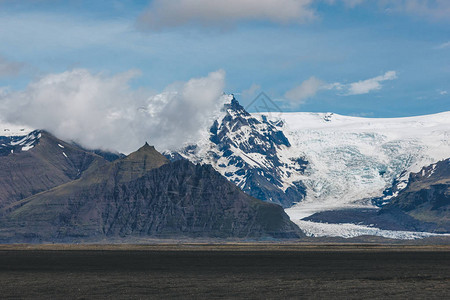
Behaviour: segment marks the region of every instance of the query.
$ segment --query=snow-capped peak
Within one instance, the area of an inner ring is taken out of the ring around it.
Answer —
[[[207,142],[203,141],[194,145],[190,145],[179,151],[176,155],[172,153],[173,158],[180,156],[195,162],[207,163],[213,165],[216,170],[249,194],[260,199],[277,203],[287,207],[291,206],[294,202],[303,199],[304,193],[303,187],[297,180],[305,169],[307,162],[298,157],[293,158],[285,155],[285,150],[291,146],[288,140],[280,129],[265,118],[259,119],[254,117],[243,108],[233,96],[230,102],[225,103],[220,117],[212,125],[209,129]]]
[[[39,140],[41,136],[41,132],[37,130],[33,130],[24,126],[19,126],[11,124],[4,123],[0,123],[0,155],[6,155],[13,154],[18,152],[27,151],[33,148]]]

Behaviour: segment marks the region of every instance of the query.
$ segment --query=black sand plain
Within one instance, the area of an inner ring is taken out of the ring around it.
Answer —
[[[196,245],[185,244],[181,245],[114,246],[96,245],[44,245],[40,246],[18,245],[0,245],[0,299],[156,299],[226,299],[231,298],[252,299],[447,299],[450,295],[450,246],[352,245],[284,245],[272,244]]]

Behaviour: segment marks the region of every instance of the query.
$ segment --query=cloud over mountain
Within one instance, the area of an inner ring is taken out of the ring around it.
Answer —
[[[179,82],[168,87],[161,94],[153,94],[148,91],[137,90],[130,87],[130,80],[139,75],[139,71],[133,70],[111,76],[103,74],[94,74],[83,68],[45,76],[31,83],[23,91],[3,91],[0,95],[0,119],[12,123],[19,123],[35,128],[49,130],[61,138],[76,141],[88,147],[118,150],[127,153],[136,149],[147,141],[162,150],[179,147],[185,142],[195,140],[206,126],[207,122],[222,105],[220,101],[224,89],[225,79],[225,72],[221,70],[211,73],[205,77],[192,79],[186,82]]]

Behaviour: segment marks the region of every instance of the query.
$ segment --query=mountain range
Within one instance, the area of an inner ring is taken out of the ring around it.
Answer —
[[[279,112],[257,113],[250,114],[231,94],[221,113],[207,130],[206,138],[176,151],[166,152],[167,157],[173,160],[183,158],[198,163],[210,164],[227,179],[236,184],[246,193],[262,200],[282,205],[292,220],[312,235],[328,235],[322,223],[316,223],[311,220],[306,224],[304,218],[326,211],[344,211],[354,208],[371,209],[375,211],[388,204],[409,184],[409,175],[428,165],[450,157],[450,112],[418,117],[380,119],[343,116],[331,113],[285,113]],[[372,230],[368,231],[362,228],[360,234],[371,234]],[[355,229],[350,227],[351,234],[359,234]],[[389,232],[387,236],[396,237],[395,233]],[[340,236],[348,236],[343,232]]]
[[[172,163],[148,144],[127,156],[110,161],[92,152],[62,141],[44,131],[33,131],[19,141],[28,141],[26,146],[18,147],[0,157],[2,188],[0,212],[0,242],[59,242],[108,241],[120,239],[173,238],[184,238],[188,237],[261,239],[298,238],[304,234],[292,223],[281,207],[258,200],[246,194],[207,165],[197,165],[185,160]]]
[[[415,238],[450,232],[448,205],[450,113],[398,119],[377,119],[342,116],[330,113],[250,113],[230,94],[220,113],[203,132],[203,139],[176,150],[160,153],[147,144],[128,156],[101,150],[89,150],[75,143],[62,141],[46,131],[6,126],[0,135],[0,241],[92,241],[131,238],[201,237],[258,239],[297,238],[305,235],[350,237],[369,234],[397,238]]]

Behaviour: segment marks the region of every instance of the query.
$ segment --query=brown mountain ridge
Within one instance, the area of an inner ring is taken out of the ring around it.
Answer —
[[[137,151],[124,158],[109,162],[94,154],[85,154],[85,159],[91,163],[83,165],[81,175],[64,178],[61,183],[47,190],[22,199],[13,198],[2,208],[3,216],[0,222],[0,242],[73,242],[115,240],[129,238],[145,239],[150,237],[165,238],[178,238],[185,237],[258,239],[297,238],[304,234],[292,223],[281,207],[252,198],[228,181],[208,165],[196,165],[184,160],[171,163],[151,146],[146,144]],[[28,156],[39,149],[30,149]]]
[[[33,148],[27,151],[14,152],[7,155],[0,156],[0,209],[14,202],[71,181],[80,178],[83,173],[92,166],[97,166],[105,164],[106,160],[96,154],[91,153],[71,144],[58,139],[46,131],[37,131],[39,138]]]

